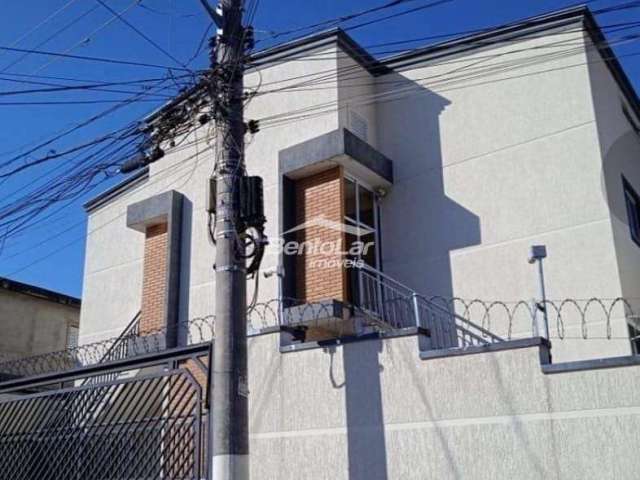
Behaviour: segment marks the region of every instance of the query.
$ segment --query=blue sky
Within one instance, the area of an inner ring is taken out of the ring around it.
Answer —
[[[170,58],[147,42],[95,0],[31,0],[4,2],[0,30],[0,46],[63,52],[67,51],[72,54],[175,66]],[[86,224],[82,203],[106,187],[103,185],[74,202],[60,207],[48,218],[0,246],[0,275],[78,296],[81,292]],[[571,1],[551,0],[452,0],[443,5],[355,30],[349,33],[364,46],[424,36],[444,34],[493,26],[575,4]],[[107,0],[108,5],[174,57],[184,62],[193,56],[209,22],[198,0]],[[49,137],[106,109],[110,105],[77,104],[73,105],[0,105],[0,162]],[[23,74],[45,76],[70,77],[103,82],[160,78],[166,74],[166,69],[127,66],[42,56],[0,51],[0,92],[35,87],[14,82]],[[255,18],[256,38],[265,37],[266,33],[289,30],[384,4],[386,0],[261,0]],[[139,118],[161,105],[162,98],[150,102],[133,104],[47,148],[64,149],[90,140]],[[30,94],[5,99],[25,101],[79,101],[123,98],[121,94],[93,92],[50,94]],[[6,205],[24,186],[40,181],[52,167],[48,165],[0,184],[1,204]],[[640,45],[630,42],[614,48],[636,88],[640,86],[640,56],[627,55],[640,51]],[[599,15],[598,20],[601,25],[640,20],[640,8]],[[411,0],[404,6],[361,18],[358,22],[421,5],[426,1]],[[589,1],[594,10],[618,4],[624,0]],[[204,69],[207,65],[206,52],[202,51],[189,67]],[[33,158],[48,153],[46,149],[33,154]],[[53,166],[64,171],[64,161]],[[57,10],[59,14],[47,20]]]

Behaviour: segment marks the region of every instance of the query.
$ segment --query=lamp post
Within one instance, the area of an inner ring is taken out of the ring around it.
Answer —
[[[535,323],[538,335],[540,332],[540,327],[537,321],[538,317],[538,310],[542,311],[543,317],[543,329],[544,335],[547,340],[550,340],[548,317],[546,301],[546,296],[543,265],[543,259],[547,257],[546,245],[535,245],[531,246],[528,261],[531,264],[537,263],[538,267],[539,299],[536,303],[535,317],[536,321]]]

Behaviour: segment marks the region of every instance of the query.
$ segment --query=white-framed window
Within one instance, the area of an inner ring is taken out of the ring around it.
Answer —
[[[346,234],[346,246],[347,252],[353,252],[352,247],[357,240],[361,243],[354,251],[361,251],[360,255],[347,255],[348,259],[356,261],[361,260],[367,265],[378,271],[382,271],[380,241],[380,223],[378,203],[378,197],[370,186],[356,178],[345,174],[344,180],[345,213],[344,222],[349,228]],[[354,268],[347,268],[347,300],[351,302],[357,301],[358,291],[358,277]]]
[[[633,325],[629,324],[628,327],[629,333],[632,349],[633,355],[640,355],[640,329]]]
[[[630,233],[632,239],[636,244],[640,246],[640,198],[634,189],[624,176],[622,178],[624,195]]]
[[[379,239],[379,224],[377,198],[373,189],[361,181],[346,174],[344,178],[345,216],[344,220],[346,225],[353,228],[348,229],[346,236],[346,250],[351,252],[351,246],[357,241],[361,242],[363,246],[358,255],[350,256],[355,260],[362,260],[368,265],[376,269],[380,269]]]

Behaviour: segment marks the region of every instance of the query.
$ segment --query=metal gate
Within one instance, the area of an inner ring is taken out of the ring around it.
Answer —
[[[168,479],[202,479],[202,464],[204,439],[202,387],[186,369],[159,370],[158,366],[136,371],[133,378],[99,383],[89,380],[79,387],[77,379],[65,388],[37,387],[46,390],[36,393],[13,393],[0,397],[0,480],[33,480]]]

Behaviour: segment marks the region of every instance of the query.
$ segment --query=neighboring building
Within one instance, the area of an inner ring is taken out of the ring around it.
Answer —
[[[77,346],[81,303],[80,299],[38,287],[25,284],[4,278],[0,278],[0,326],[3,332],[0,336],[0,358],[9,359],[34,356],[45,353],[62,351]]]
[[[264,178],[268,237],[273,241],[289,230],[321,216],[333,222],[369,228],[374,245],[365,261],[423,296],[528,302],[537,295],[536,270],[526,262],[530,244],[546,244],[550,255],[544,264],[549,299],[640,298],[640,251],[634,219],[630,228],[624,201],[634,216],[640,184],[639,104],[637,96],[588,11],[579,7],[377,61],[340,30],[322,33],[254,55],[245,80],[248,90],[260,86],[246,109],[247,119],[261,119],[262,131],[253,138],[246,152],[247,173]],[[214,249],[207,236],[206,188],[214,159],[204,140],[213,138],[207,124],[172,147],[163,143],[167,156],[87,204],[89,218],[83,299],[81,339],[86,342],[117,335],[140,309],[149,329],[214,313]],[[317,267],[313,255],[293,256],[266,254],[263,271],[283,264],[286,274],[280,294],[307,302],[326,301],[355,302],[346,269]],[[591,338],[584,342],[582,321],[566,307],[560,329],[551,311],[552,332],[566,338],[554,345],[554,359],[565,360],[627,354],[631,351],[624,310],[616,310],[609,325],[602,319],[588,326]],[[531,336],[531,318],[519,319],[511,325],[494,309],[490,328],[500,335]],[[313,226],[297,234],[297,240],[334,240],[344,246],[352,240],[344,232]],[[261,279],[259,302],[278,298],[278,278]],[[163,121],[163,110],[148,121],[156,129]],[[483,324],[483,312],[476,312],[470,320]],[[184,100],[168,106],[164,112],[182,108]],[[280,125],[277,117],[285,114],[294,118]]]

